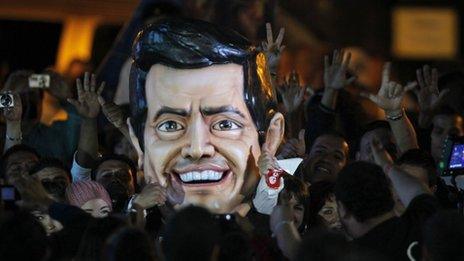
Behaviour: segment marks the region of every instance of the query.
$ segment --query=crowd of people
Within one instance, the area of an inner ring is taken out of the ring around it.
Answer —
[[[297,73],[281,76],[278,69],[284,41],[284,28],[275,36],[269,23],[265,27],[266,39],[253,47],[243,38],[209,23],[168,17],[177,16],[176,9],[161,5],[159,10],[146,15],[147,1],[142,1],[133,18],[124,29],[96,73],[83,72],[79,77],[47,70],[41,73],[50,79],[48,88],[30,88],[30,71],[11,72],[3,85],[1,95],[10,95],[14,103],[2,108],[4,121],[3,152],[1,159],[0,260],[412,260],[464,260],[464,197],[457,176],[443,176],[443,169],[447,169],[443,148],[449,137],[464,136],[463,108],[464,70],[441,72],[427,65],[419,68],[408,83],[398,83],[393,72],[394,64],[385,62],[377,92],[359,91],[357,75],[351,68],[352,53],[339,48],[323,57],[322,86],[303,86]],[[44,96],[52,97],[67,116],[47,124],[40,120]],[[384,115],[382,120],[372,118],[369,109]],[[406,97],[413,97],[416,106],[406,106]]]

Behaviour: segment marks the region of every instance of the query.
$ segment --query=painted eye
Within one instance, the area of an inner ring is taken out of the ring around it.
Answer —
[[[236,130],[242,128],[241,126],[240,126],[236,123],[230,120],[221,120],[212,126],[212,127],[214,130],[225,131]]]
[[[166,121],[158,125],[157,129],[160,131],[165,132],[173,132],[183,130],[184,128],[182,125],[175,121],[169,120],[171,121]]]

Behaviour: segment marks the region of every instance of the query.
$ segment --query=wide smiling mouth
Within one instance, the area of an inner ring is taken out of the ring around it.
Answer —
[[[326,167],[321,164],[320,165],[316,165],[314,169],[316,171],[314,172],[323,173],[327,175],[330,175],[331,173],[330,169]]]
[[[220,183],[224,180],[231,174],[230,170],[221,171],[213,170],[200,170],[196,171],[192,171],[181,173],[176,173],[174,174],[181,183],[185,185],[215,185]]]

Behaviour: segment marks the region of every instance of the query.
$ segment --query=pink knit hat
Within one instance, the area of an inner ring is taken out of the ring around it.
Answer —
[[[69,203],[80,208],[83,205],[87,202],[94,199],[101,199],[105,201],[112,211],[112,202],[106,189],[100,184],[94,181],[81,181],[73,183],[67,187],[66,192],[66,197]]]

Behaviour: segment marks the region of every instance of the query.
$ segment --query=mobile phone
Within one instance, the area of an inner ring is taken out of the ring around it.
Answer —
[[[29,78],[29,87],[32,88],[49,88],[50,86],[50,75],[46,74],[32,74]]]
[[[20,199],[19,193],[18,192],[15,188],[14,186],[6,185],[2,185],[0,186],[1,194],[1,200],[2,200],[4,204],[5,210],[14,210],[18,208],[15,203],[16,201]]]

